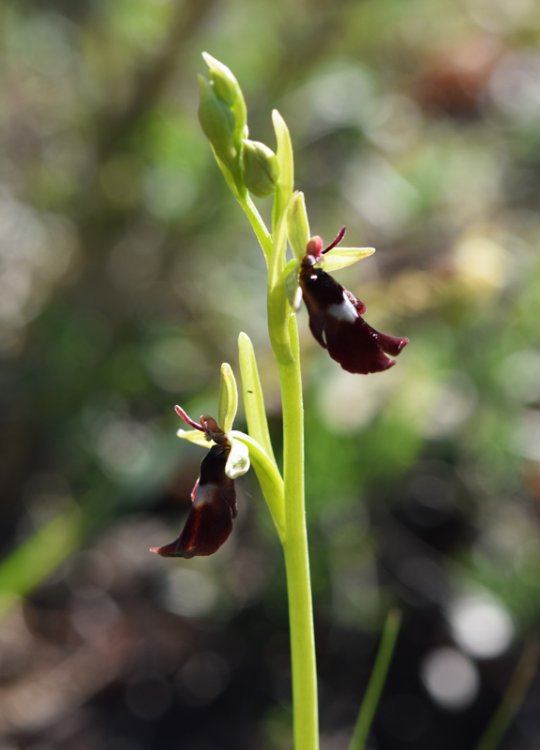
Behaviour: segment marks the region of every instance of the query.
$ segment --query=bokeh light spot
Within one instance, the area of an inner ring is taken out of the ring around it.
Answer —
[[[513,622],[508,612],[498,600],[483,596],[466,596],[458,599],[451,604],[448,610],[448,616],[452,634],[456,642],[465,652],[474,657],[482,659],[493,658],[503,654],[511,644],[514,632]]]
[[[459,710],[465,708],[473,702],[478,692],[479,684],[479,679],[476,667],[472,661],[454,648],[444,647],[430,652],[424,660],[421,666],[421,675],[425,686],[433,700],[443,707],[452,710]]]

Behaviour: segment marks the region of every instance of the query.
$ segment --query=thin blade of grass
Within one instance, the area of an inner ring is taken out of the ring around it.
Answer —
[[[388,614],[385,622],[378,651],[354,729],[352,738],[348,750],[364,750],[384,685],[396,643],[401,623],[401,613],[393,608]]]
[[[0,564],[0,619],[9,613],[22,597],[28,594],[42,582],[77,548],[80,542],[80,530],[81,522],[80,513],[74,509],[68,509],[43,525],[8,555]]]
[[[537,637],[531,637],[525,645],[520,658],[499,705],[476,745],[474,750],[495,750],[500,744],[510,724],[522,703],[529,685],[536,673],[540,656],[540,644]]]

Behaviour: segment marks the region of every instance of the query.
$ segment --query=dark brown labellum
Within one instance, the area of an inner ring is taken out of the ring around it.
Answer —
[[[396,363],[386,355],[396,356],[408,342],[407,338],[390,336],[376,331],[361,317],[366,311],[365,305],[324,271],[314,266],[322,252],[317,255],[307,254],[302,262],[300,272],[300,284],[303,296],[309,315],[310,330],[320,345],[328,350],[330,356],[346,370],[352,373],[366,374],[386,370]]]
[[[149,550],[165,557],[177,557],[188,558],[213,554],[226,540],[232,531],[233,521],[237,514],[236,494],[234,483],[225,473],[225,467],[230,450],[230,444],[213,445],[201,464],[200,475],[192,491],[192,507],[185,525],[179,537],[172,543]]]

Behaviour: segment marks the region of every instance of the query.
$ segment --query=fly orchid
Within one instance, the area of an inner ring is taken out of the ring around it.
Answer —
[[[344,226],[330,245],[323,249],[323,240],[317,236],[311,238],[307,244],[305,254],[300,263],[299,282],[303,298],[309,314],[309,327],[314,337],[344,369],[352,373],[367,374],[386,370],[394,365],[395,361],[386,355],[397,356],[408,342],[408,338],[392,336],[378,332],[365,321],[362,316],[366,311],[366,306],[350,292],[333,279],[321,266],[336,268],[342,267],[371,253],[365,249],[362,256],[359,248],[356,258],[352,252],[349,258],[335,259],[332,263],[325,264],[326,254],[340,243],[345,233]],[[346,255],[346,251],[355,249],[342,248],[338,253]]]
[[[272,114],[276,145],[274,151],[264,144],[249,139],[246,103],[236,78],[224,64],[204,52],[209,77],[200,77],[199,119],[226,182],[250,224],[261,247],[268,269],[267,302],[269,336],[280,384],[283,431],[283,473],[279,469],[272,446],[259,373],[252,344],[244,332],[239,336],[239,363],[248,434],[232,429],[238,395],[232,370],[226,363],[221,367],[222,383],[216,420],[204,416],[196,423],[178,406],[175,411],[193,430],[179,430],[177,435],[208,449],[192,494],[192,508],[178,540],[151,551],[164,556],[190,557],[215,553],[230,535],[237,510],[234,479],[248,470],[250,458],[284,551],[290,619],[291,664],[295,747],[310,750],[319,748],[317,683],[305,501],[304,416],[298,328],[290,307],[297,311],[302,295],[308,308],[310,329],[317,340],[344,369],[358,374],[386,370],[409,340],[379,333],[364,321],[365,306],[328,274],[373,254],[374,249],[337,247],[344,234],[344,228],[326,249],[320,237],[311,237],[304,196],[294,189],[294,153],[288,127],[276,109]],[[267,226],[253,198],[272,198],[271,225]],[[374,703],[369,691],[359,716],[373,715]],[[383,635],[384,658],[390,654],[389,639]],[[378,657],[375,668],[380,682],[382,662]],[[295,256],[287,260],[288,244]],[[362,731],[369,730],[369,720]]]
[[[196,481],[191,494],[192,506],[184,528],[176,540],[163,546],[151,548],[150,551],[165,557],[179,557],[188,558],[213,554],[226,540],[232,531],[233,521],[237,514],[236,492],[233,478],[227,474],[227,464],[230,458],[232,445],[230,440],[212,417],[202,416],[199,424],[192,420],[181,407],[176,406],[175,410],[182,419],[204,435],[205,440],[213,443],[201,464],[199,477]]]
[[[223,428],[211,416],[201,416],[199,422],[194,421],[179,405],[175,406],[176,413],[192,430],[178,429],[179,437],[209,449],[201,464],[199,476],[191,493],[191,509],[182,532],[176,540],[163,546],[150,548],[150,551],[165,557],[179,557],[188,558],[213,554],[229,537],[237,511],[236,495],[234,480],[247,472],[250,466],[249,452],[245,444],[230,434],[237,406],[237,392],[233,374],[229,366],[224,364],[221,370],[222,378],[220,391],[219,418]]]

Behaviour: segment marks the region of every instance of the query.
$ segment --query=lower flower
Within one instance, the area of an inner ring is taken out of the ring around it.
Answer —
[[[201,463],[200,474],[191,493],[192,507],[185,525],[180,535],[175,541],[160,547],[151,548],[150,551],[165,557],[177,557],[188,558],[213,554],[227,539],[232,531],[233,521],[237,514],[236,494],[234,483],[225,473],[225,467],[230,450],[230,444],[214,445]]]
[[[209,447],[209,451],[201,463],[200,473],[191,494],[192,506],[183,530],[177,539],[170,543],[159,547],[152,547],[150,551],[165,557],[175,557],[190,558],[196,556],[206,556],[212,554],[220,548],[230,535],[237,512],[236,493],[233,479],[247,472],[249,466],[249,458],[243,445],[226,434],[211,417],[203,416],[198,423],[191,419],[181,407],[177,406],[175,410],[182,420],[196,430],[190,432],[180,431],[182,437]]]

